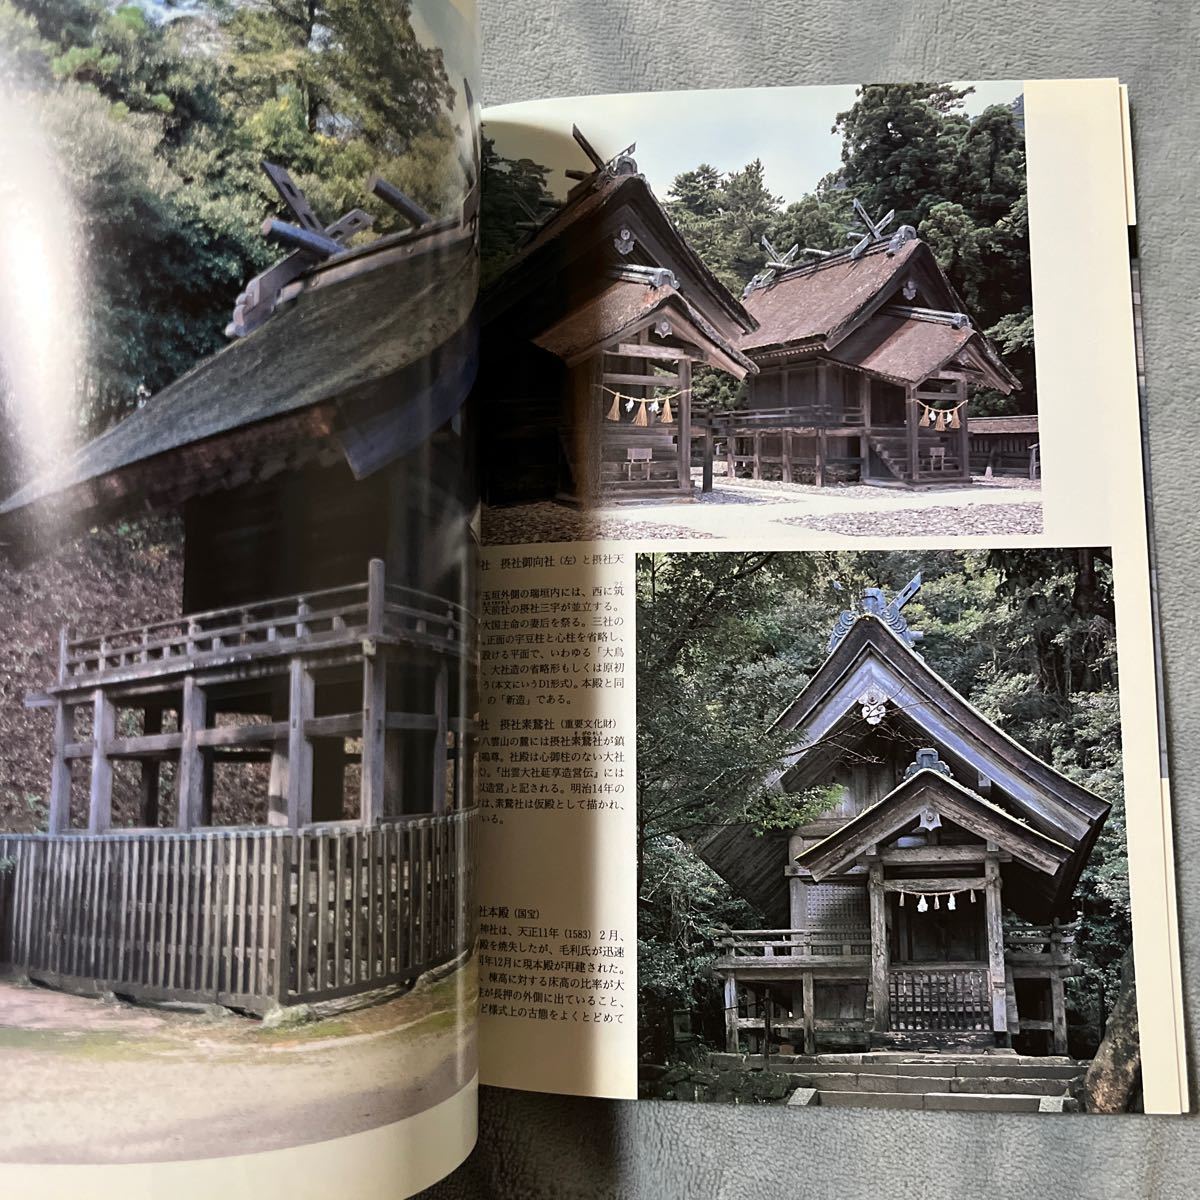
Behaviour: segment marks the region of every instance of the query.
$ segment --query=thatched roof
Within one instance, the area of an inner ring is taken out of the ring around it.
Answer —
[[[54,470],[35,479],[0,504],[0,527],[47,504],[72,514],[132,501],[155,505],[222,485],[212,474],[215,462],[281,454],[297,436],[302,440],[352,427],[360,411],[371,408],[382,386],[395,407],[428,372],[421,367],[465,327],[475,301],[478,275],[474,238],[456,222],[431,226],[415,235],[388,236],[320,264],[282,291],[279,308],[268,322],[192,368],[124,420],[84,446]],[[451,414],[442,403],[409,424],[443,423]],[[469,391],[469,380],[452,403],[455,412]],[[161,494],[151,479],[169,482],[169,495]]]
[[[571,363],[594,353],[597,348],[610,343],[654,313],[668,311],[684,319],[691,327],[691,337],[703,344],[707,357],[739,379],[756,370],[755,365],[717,332],[676,287],[666,284],[655,287],[642,281],[613,280],[609,286],[533,339],[536,345]]]

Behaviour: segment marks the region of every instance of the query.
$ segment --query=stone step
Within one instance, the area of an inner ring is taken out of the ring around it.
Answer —
[[[818,1090],[814,1098],[821,1107],[835,1107],[897,1109],[935,1111],[982,1112],[1062,1112],[1077,1111],[1077,1103],[1069,1098],[1049,1097],[1033,1094],[938,1093],[838,1092]]]
[[[1070,1080],[1082,1077],[1086,1072],[1087,1064],[1039,1061],[1011,1062],[997,1056],[986,1061],[972,1061],[882,1062],[871,1060],[847,1063],[832,1063],[827,1061],[772,1059],[771,1069],[797,1074],[835,1076],[841,1074],[897,1075],[930,1078],[981,1077],[1004,1078],[1033,1078]]]
[[[935,1094],[940,1093],[967,1094],[1023,1094],[1045,1096],[1063,1096],[1068,1092],[1072,1079],[1023,1075],[977,1075],[961,1076],[849,1073],[806,1073],[802,1077],[805,1086],[813,1086],[822,1092]]]

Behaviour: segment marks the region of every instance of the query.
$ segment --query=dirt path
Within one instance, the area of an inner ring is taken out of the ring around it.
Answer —
[[[423,1110],[457,1093],[476,1072],[473,1027],[462,1016],[474,1004],[475,970],[472,964],[431,985],[420,985],[406,996],[378,1006],[289,1029],[265,1030],[259,1022],[231,1015],[215,1017],[90,1000],[0,981],[0,1161],[56,1163],[158,1161],[251,1153],[325,1140],[375,1128]]]

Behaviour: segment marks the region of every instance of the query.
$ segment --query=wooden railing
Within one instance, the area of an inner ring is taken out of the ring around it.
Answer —
[[[116,673],[135,671],[155,673],[234,654],[242,658],[295,653],[297,646],[356,640],[370,634],[412,638],[459,649],[473,642],[472,616],[460,605],[419,590],[385,583],[381,570],[367,582],[208,611],[91,636],[71,638],[65,629],[60,640],[59,687],[90,685]]]
[[[89,991],[108,991],[141,999],[206,1001],[255,1012],[282,1005],[333,998],[407,981],[469,949],[473,942],[474,811],[386,822],[373,827],[315,827],[298,831],[255,829],[57,835],[0,835],[0,961],[41,982]]]
[[[1016,956],[1023,960],[1027,958],[1037,961],[1044,961],[1049,965],[1061,965],[1070,963],[1078,925],[1053,923],[1049,925],[1004,930],[1004,943],[1007,956]]]
[[[718,939],[723,961],[745,960],[744,965],[753,965],[755,959],[869,958],[871,949],[869,928],[848,927],[843,929],[803,930],[732,930]]]
[[[729,432],[737,434],[793,427],[835,429],[841,427],[858,427],[863,424],[864,412],[861,404],[847,403],[838,411],[810,406],[792,406],[764,409],[740,409],[717,412],[694,414],[693,422],[698,423],[697,418],[711,419],[718,434]]]

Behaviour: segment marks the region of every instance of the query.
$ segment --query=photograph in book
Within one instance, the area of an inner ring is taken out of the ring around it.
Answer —
[[[390,1124],[473,1094],[475,1009],[473,879],[476,656],[472,618],[478,493],[465,405],[475,366],[480,148],[471,84],[476,37],[466,7],[437,0],[168,6],[14,0],[0,26],[7,184],[0,186],[0,270],[5,294],[24,298],[0,320],[0,1069],[0,1163],[150,1162],[237,1155],[328,1141]]]
[[[642,1095],[662,1099],[770,1104],[1042,1112],[1123,1112],[1140,1106],[1112,560],[1106,548],[641,554],[637,562],[639,1074]]]
[[[498,544],[600,537],[739,538],[749,521],[773,539],[812,543],[818,535],[947,535],[1038,534],[1042,526],[1022,87],[1013,83],[923,83],[590,97],[489,109],[484,129],[481,415],[491,453],[484,474],[484,540]]]

